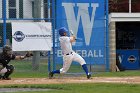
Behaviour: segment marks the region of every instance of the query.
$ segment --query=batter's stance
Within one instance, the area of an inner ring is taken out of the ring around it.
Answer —
[[[73,36],[68,37],[67,35],[68,31],[65,27],[61,27],[58,31],[59,31],[60,38],[59,39],[60,41],[60,45],[62,50],[63,55],[63,59],[64,63],[63,61],[63,66],[60,70],[56,70],[49,73],[49,78],[51,79],[55,73],[62,74],[62,73],[66,73],[70,67],[70,66],[72,62],[72,61],[76,61],[76,62],[80,63],[80,64],[85,72],[86,72],[87,78],[90,79],[91,75],[88,71],[88,70],[85,60],[79,55],[72,50],[72,44],[70,43],[75,42],[75,38],[76,40],[75,36],[71,35]]]

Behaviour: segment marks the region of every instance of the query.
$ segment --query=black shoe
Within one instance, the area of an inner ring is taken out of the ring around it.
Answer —
[[[53,76],[53,73],[51,71],[49,74],[49,78],[50,80]]]
[[[91,78],[91,74],[88,74],[87,77],[87,79],[90,79]]]
[[[2,77],[4,76],[0,75],[0,79],[4,78]]]
[[[3,75],[2,80],[11,80],[11,78],[9,77],[4,77]]]

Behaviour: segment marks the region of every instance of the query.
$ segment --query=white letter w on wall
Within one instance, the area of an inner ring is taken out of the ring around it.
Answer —
[[[72,3],[62,3],[62,6],[64,6],[65,11],[67,19],[68,26],[69,30],[73,30],[75,35],[77,35],[78,27],[79,27],[80,17],[82,22],[84,33],[86,44],[87,45],[89,45],[92,32],[92,30],[94,23],[95,13],[98,6],[99,8],[99,4],[97,3],[92,3],[91,6],[93,9],[92,8],[92,13],[90,13],[89,12],[90,3],[76,3],[78,4]],[[78,10],[78,12],[76,18],[75,15],[74,8],[77,4]],[[91,14],[91,16],[89,15]]]

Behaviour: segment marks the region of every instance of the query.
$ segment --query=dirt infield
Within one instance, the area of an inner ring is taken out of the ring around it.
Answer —
[[[127,83],[140,84],[140,77],[92,77],[92,79],[86,79],[86,77],[63,77],[59,78],[52,79],[44,78],[12,78],[12,80],[0,80],[0,85],[15,84],[55,84],[70,83],[102,83],[100,82],[109,83]]]

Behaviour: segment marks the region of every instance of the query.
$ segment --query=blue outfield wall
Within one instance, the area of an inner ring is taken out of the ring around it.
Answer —
[[[57,55],[55,59],[56,63],[62,63],[62,53],[59,44],[59,40],[58,42],[59,35],[57,31],[59,28],[64,26],[65,27],[69,30],[73,30],[74,33],[77,38],[81,38],[74,43],[73,46],[73,50],[75,51],[83,57],[87,63],[88,64],[106,64],[106,42],[106,25],[105,6],[105,0],[56,0],[56,42],[57,40],[56,48],[55,52]]]

